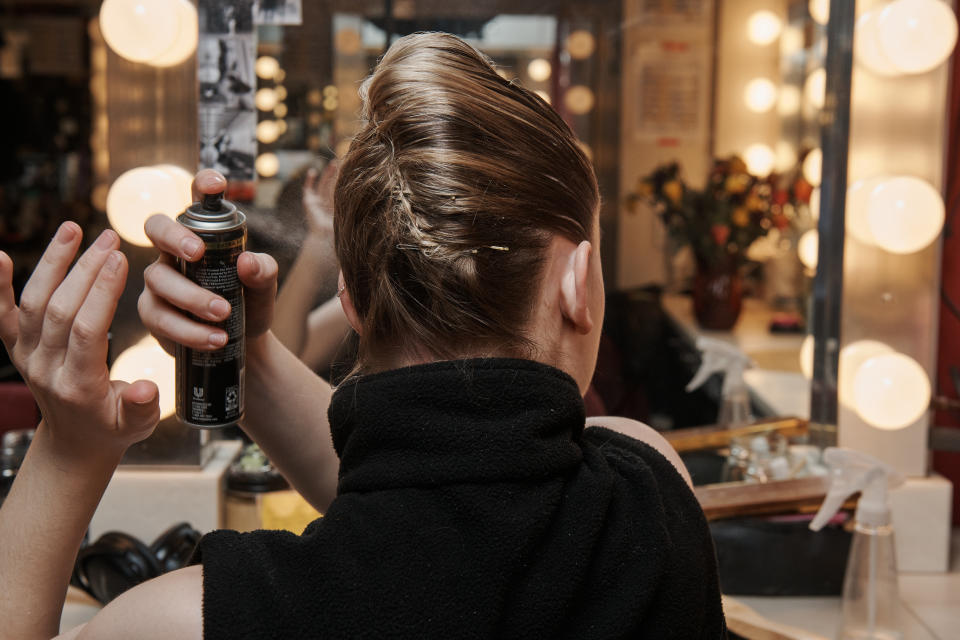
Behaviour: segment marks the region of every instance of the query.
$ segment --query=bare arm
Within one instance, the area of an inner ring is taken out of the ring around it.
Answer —
[[[324,372],[328,370],[344,341],[352,329],[349,324],[341,306],[338,298],[334,297],[312,311],[307,318],[307,337],[304,345],[299,354],[300,359],[312,370]]]
[[[106,364],[108,330],[128,273],[125,257],[116,249],[120,238],[108,230],[80,258],[73,269],[68,269],[81,241],[81,230],[69,221],[59,229],[23,291],[19,308],[15,303],[11,281],[13,266],[8,256],[0,251],[0,338],[32,392],[44,415],[9,495],[0,510],[0,631],[0,637],[20,640],[45,639],[56,635],[69,579],[84,531],[116,466],[128,446],[148,436],[159,421],[158,391],[155,384],[143,380],[130,384],[110,380]]]
[[[304,242],[300,252],[277,297],[275,313],[271,329],[283,345],[295,354],[302,357],[313,335],[313,329],[307,325],[318,291],[329,287],[336,277],[337,270],[330,238],[316,235],[311,233]]]
[[[332,445],[327,418],[331,387],[304,365],[269,332],[276,292],[277,264],[270,256],[245,252],[238,261],[238,274],[245,287],[246,304],[247,358],[246,418],[242,425],[291,483],[317,509],[324,513],[335,495],[339,462]],[[223,319],[230,311],[212,312],[211,302],[224,300],[189,281],[172,266],[174,257],[195,261],[203,255],[200,245],[190,251],[189,242],[198,239],[186,228],[163,216],[154,216],[148,220],[144,230],[161,252],[161,257],[149,267],[145,275],[146,286],[139,300],[140,318],[170,353],[176,342],[202,351],[218,348],[210,339],[211,334],[224,333],[218,328],[189,319],[187,313],[210,320]],[[207,193],[223,191],[226,181],[214,171],[202,171],[194,182],[195,190]]]
[[[652,428],[638,421],[622,417],[608,416],[595,416],[586,419],[586,427],[594,426],[603,427],[631,437],[647,444],[661,453],[677,470],[692,489],[693,485],[690,475],[678,453],[661,434]]]

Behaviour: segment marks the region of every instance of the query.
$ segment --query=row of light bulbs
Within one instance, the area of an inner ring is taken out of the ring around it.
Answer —
[[[839,351],[838,400],[840,405],[856,412],[859,417],[872,426],[886,430],[895,430],[909,426],[921,418],[928,408],[931,397],[931,384],[926,372],[918,362],[905,354],[897,352],[887,344],[872,340],[861,340],[849,344]],[[800,355],[801,370],[807,379],[811,379],[813,375],[814,340],[812,335],[808,335],[802,345]]]

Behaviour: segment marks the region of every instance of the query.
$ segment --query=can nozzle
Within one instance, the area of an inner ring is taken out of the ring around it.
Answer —
[[[221,211],[224,194],[223,190],[221,192],[210,194],[204,194],[201,203],[201,207],[204,211],[217,212]]]

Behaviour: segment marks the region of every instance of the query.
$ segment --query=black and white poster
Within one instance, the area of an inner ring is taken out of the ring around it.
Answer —
[[[256,79],[254,68],[256,53],[256,34],[253,17],[254,0],[199,0],[198,8],[200,32],[197,53],[197,74],[199,86],[199,168],[212,168],[222,173],[230,181],[250,181],[255,178],[254,163],[257,149],[256,134],[257,114],[254,102]]]
[[[254,4],[254,20],[255,24],[274,25],[298,25],[302,23],[302,11],[301,0],[256,0]]]

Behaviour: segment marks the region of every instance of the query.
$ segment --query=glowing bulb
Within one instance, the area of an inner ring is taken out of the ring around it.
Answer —
[[[278,129],[279,134],[282,135],[287,131],[288,126],[285,120],[280,119],[276,121]]]
[[[167,0],[104,0],[101,6],[99,16],[101,33],[108,45],[119,55],[133,62],[147,62],[162,55],[172,48],[177,41],[180,30],[180,16],[178,11],[171,11]]]
[[[777,89],[773,82],[766,78],[755,78],[746,85],[744,96],[745,103],[750,110],[756,112],[760,113],[768,111],[773,107],[777,100]]]
[[[171,0],[175,3],[173,8],[178,17],[178,32],[172,45],[163,53],[147,62],[152,65],[159,67],[169,67],[182,63],[193,54],[197,47],[198,41],[198,17],[196,7],[188,0]]]
[[[529,63],[527,69],[528,74],[531,79],[536,82],[543,82],[550,78],[552,71],[552,66],[545,58],[536,58]]]
[[[141,379],[153,381],[158,386],[161,420],[175,413],[175,359],[166,353],[154,338],[147,337],[124,351],[118,356],[110,369],[110,378],[131,383]]]
[[[595,49],[595,38],[591,33],[585,30],[576,30],[571,33],[567,39],[566,43],[566,47],[571,57],[576,60],[582,60],[590,57],[593,53]]]
[[[810,214],[814,221],[818,221],[820,216],[821,198],[821,192],[820,187],[815,187],[810,194],[809,207]]]
[[[807,103],[812,107],[816,109],[822,109],[825,103],[826,81],[826,71],[822,68],[818,68],[809,75],[806,80],[804,86],[804,92]]]
[[[804,50],[804,33],[802,29],[794,26],[787,26],[783,31],[780,41],[780,45],[781,53],[787,56],[800,51]]]
[[[274,176],[277,174],[279,167],[279,161],[276,154],[270,152],[259,155],[255,161],[255,167],[259,175],[269,178]]]
[[[778,172],[786,172],[794,167],[797,162],[797,154],[796,149],[789,141],[782,140],[777,143],[775,151],[776,155],[775,168]]]
[[[274,88],[278,101],[282,101],[286,99],[288,94],[286,89],[284,85],[279,85]]]
[[[777,111],[782,116],[792,116],[799,112],[801,104],[801,92],[797,87],[788,85],[780,88],[777,104]]]
[[[884,8],[877,17],[877,31],[880,44],[888,59],[896,68],[905,73],[924,73],[942,65],[951,54],[957,41],[958,32],[957,21],[951,6],[940,0],[896,0]]]
[[[814,351],[815,343],[813,334],[808,334],[803,341],[801,347],[799,357],[801,371],[804,377],[809,380],[813,378]]]
[[[270,88],[261,88],[256,93],[254,97],[255,106],[262,111],[271,111],[278,105],[278,97],[276,91]]]
[[[748,172],[756,176],[762,177],[768,175],[773,169],[775,162],[775,156],[774,152],[768,145],[762,144],[753,144],[746,148],[743,153],[743,159],[747,166]]]
[[[192,191],[193,174],[179,166],[170,164],[155,165],[154,168],[168,175],[175,182],[175,193],[178,200],[177,212],[182,211],[193,202]]]
[[[936,239],[945,223],[945,209],[941,195],[928,183],[915,177],[901,176],[881,181],[871,192],[868,204],[868,214],[869,228],[878,246],[893,253],[904,254],[920,251]]]
[[[807,268],[812,271],[816,270],[818,262],[819,236],[817,230],[811,229],[802,234],[798,242],[798,255],[801,262]]]
[[[159,213],[174,219],[184,208],[184,196],[181,184],[178,188],[177,180],[170,172],[153,167],[139,167],[121,174],[112,184],[107,194],[106,205],[108,220],[113,228],[125,240],[137,246],[152,246],[143,229],[144,222],[152,215]]]
[[[838,400],[841,404],[850,408],[855,408],[854,381],[855,377],[863,363],[876,356],[894,353],[893,349],[885,343],[872,340],[861,340],[849,344],[842,348],[839,355],[838,380]]]
[[[865,11],[856,22],[854,44],[854,54],[857,62],[873,73],[883,76],[897,76],[900,72],[890,60],[883,49],[879,38],[878,21],[879,11]]]
[[[814,21],[822,25],[826,25],[829,19],[829,4],[830,0],[809,0],[808,5],[809,12]]]
[[[577,115],[582,115],[587,113],[593,109],[595,99],[592,90],[585,86],[581,85],[576,85],[569,88],[564,97],[564,103],[571,112]]]
[[[258,141],[265,144],[271,144],[279,138],[280,132],[276,121],[272,120],[265,120],[258,123],[256,129],[256,136]]]
[[[876,246],[876,241],[870,229],[869,218],[869,203],[872,190],[885,178],[877,177],[857,181],[847,189],[846,200],[845,227],[847,233],[861,243],[867,246]]]
[[[766,10],[761,10],[752,14],[748,20],[747,27],[748,38],[755,44],[762,46],[767,45],[775,41],[780,35],[782,28],[782,21],[777,15],[770,11]]]
[[[259,78],[268,80],[273,78],[281,68],[277,59],[271,56],[261,56],[256,60],[255,67],[255,73]]]
[[[884,430],[895,430],[909,426],[921,418],[929,408],[931,393],[930,381],[922,366],[907,355],[900,353],[890,353],[870,358],[859,367],[853,382],[854,407],[858,415],[867,423]]]
[[[288,113],[288,109],[287,105],[283,103],[279,103],[274,109],[274,115],[278,118],[285,118]]]
[[[802,171],[804,179],[813,186],[819,186],[822,178],[822,167],[823,157],[821,149],[816,148],[807,153],[802,165]]]

